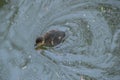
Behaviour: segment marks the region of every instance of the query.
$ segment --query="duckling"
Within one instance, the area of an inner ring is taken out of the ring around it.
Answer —
[[[63,41],[64,41],[65,37],[65,32],[63,31],[56,30],[52,30],[46,33],[46,34],[42,36],[37,38],[36,41],[36,45],[35,43],[36,48],[35,49],[43,48],[43,46],[48,47],[53,47],[59,44]]]

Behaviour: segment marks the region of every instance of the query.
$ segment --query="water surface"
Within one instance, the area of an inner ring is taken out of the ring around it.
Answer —
[[[0,80],[120,80],[120,22],[120,0],[30,0],[6,0],[6,2],[2,1],[0,4]],[[54,29],[61,30],[66,32],[67,36],[66,40],[58,46],[45,50],[37,51],[34,49],[35,39],[39,36],[44,34],[48,31]]]

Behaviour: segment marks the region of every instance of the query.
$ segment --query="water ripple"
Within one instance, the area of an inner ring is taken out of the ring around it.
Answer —
[[[0,60],[0,66],[1,64],[0,71],[1,69],[0,75],[5,75],[2,77],[0,76],[1,80],[5,79],[8,80],[46,80],[84,80],[120,80],[119,74],[120,76],[119,69],[120,71],[119,64],[119,60],[120,54],[119,56],[120,49],[119,51],[120,45],[119,47],[120,41],[120,23],[119,25],[120,19],[120,8],[118,4],[119,0],[105,0],[107,1],[102,0],[98,1],[86,0],[30,0],[32,1],[26,0],[19,0],[17,1],[11,0],[9,4],[4,5],[1,9],[0,15],[2,19],[0,21],[0,56],[2,57]],[[66,33],[66,38],[64,42],[57,46],[47,50],[35,51],[34,48],[35,39],[39,36],[44,34],[48,31],[53,29],[65,31]],[[6,78],[9,77],[11,78]]]

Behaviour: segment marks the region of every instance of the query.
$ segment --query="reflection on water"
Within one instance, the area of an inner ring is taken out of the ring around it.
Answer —
[[[0,34],[0,80],[120,80],[120,70],[119,66],[120,58],[120,19],[120,5],[118,0],[105,0],[107,1],[102,0],[98,1],[80,0],[30,0],[32,1],[26,0],[10,0],[9,4],[2,5],[0,4]],[[48,31],[53,29],[65,31],[67,35],[65,41],[56,47],[50,48],[46,50],[36,51],[34,48],[35,41],[37,37],[44,34]]]

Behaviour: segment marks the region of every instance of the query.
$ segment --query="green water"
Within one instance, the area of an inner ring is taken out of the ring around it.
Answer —
[[[4,6],[6,3],[7,5],[7,1],[5,0],[0,0],[0,8]]]
[[[120,80],[120,22],[120,0],[12,0],[8,1],[2,0],[0,2],[0,80]],[[56,46],[51,48],[47,47],[47,49],[43,47],[43,50],[36,50],[34,46],[36,38],[40,36],[53,29],[56,30],[66,31],[66,36],[65,41],[60,44]]]

